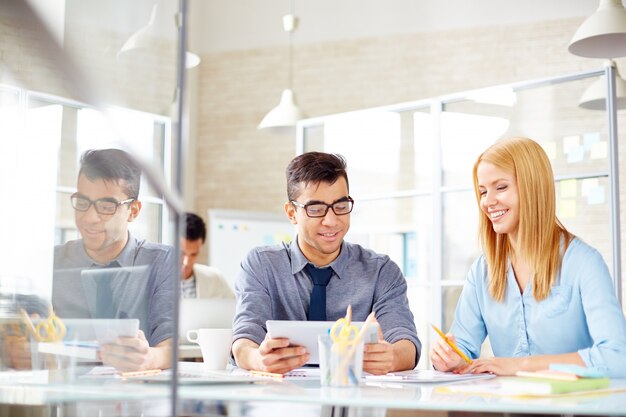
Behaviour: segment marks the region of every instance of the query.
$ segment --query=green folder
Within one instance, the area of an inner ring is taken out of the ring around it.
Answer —
[[[555,380],[542,378],[520,377],[515,377],[511,378],[503,378],[501,382],[502,390],[513,394],[524,395],[548,395],[572,393],[577,392],[590,391],[608,388],[610,384],[610,378],[582,378],[573,381]]]

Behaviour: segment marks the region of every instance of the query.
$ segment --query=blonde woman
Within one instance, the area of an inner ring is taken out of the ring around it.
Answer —
[[[546,369],[553,363],[581,365],[617,377],[626,378],[626,320],[615,295],[608,269],[600,253],[566,230],[556,217],[554,177],[548,157],[536,142],[524,137],[498,141],[478,157],[473,170],[474,187],[480,212],[479,235],[483,253],[471,266],[457,308],[449,337],[472,359],[478,358],[483,341],[488,335],[495,357],[478,359],[469,365],[440,339],[429,352],[435,369],[443,371],[482,373],[487,372],[499,375],[513,375],[520,370],[528,371]]]

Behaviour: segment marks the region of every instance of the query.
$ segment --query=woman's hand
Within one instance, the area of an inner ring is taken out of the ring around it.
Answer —
[[[433,365],[437,370],[447,372],[463,372],[468,365],[441,337],[430,350],[430,358]],[[446,336],[451,342],[455,343],[455,337],[450,333],[446,334]]]
[[[491,358],[477,359],[465,369],[463,373],[489,373],[501,376],[512,376],[516,374],[516,372],[523,369],[523,357],[518,358],[514,357],[493,357]]]

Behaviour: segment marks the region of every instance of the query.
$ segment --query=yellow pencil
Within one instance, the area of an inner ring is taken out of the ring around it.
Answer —
[[[151,369],[149,370],[135,371],[119,372],[119,376],[123,378],[142,376],[155,375],[161,373],[161,369]]]
[[[267,372],[262,371],[250,370],[249,373],[254,376],[258,376],[276,378],[285,378],[284,374]]]
[[[438,328],[433,324],[431,324],[432,327],[439,335],[463,360],[469,364],[472,364],[472,360],[467,357],[451,340],[449,340],[447,336]]]

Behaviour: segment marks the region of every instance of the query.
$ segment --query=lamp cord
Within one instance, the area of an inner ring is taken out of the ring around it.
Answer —
[[[289,66],[288,79],[288,83],[289,89],[293,91],[293,33],[295,30],[295,25],[288,33],[289,37],[288,42],[289,42],[288,47]],[[294,0],[290,0],[290,14],[295,17],[294,8]]]
[[[292,90],[293,76],[293,31],[289,31],[289,47],[288,51],[289,57],[289,64],[288,81],[288,85],[290,90]]]

